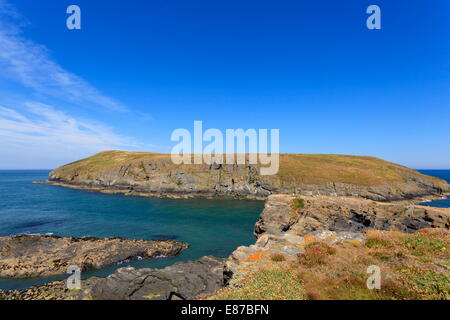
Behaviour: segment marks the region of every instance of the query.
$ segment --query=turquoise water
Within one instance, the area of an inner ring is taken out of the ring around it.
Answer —
[[[225,258],[238,246],[254,243],[253,228],[263,207],[263,201],[227,199],[169,199],[130,197],[89,192],[41,184],[31,184],[36,180],[42,181],[47,179],[49,171],[0,171],[0,235],[35,234],[49,234],[81,237],[85,236],[106,237],[114,236],[139,239],[175,239],[189,243],[190,247],[176,257],[151,260],[138,260],[105,269],[84,273],[82,277],[89,277],[94,275],[103,276],[110,274],[118,267],[130,265],[134,267],[163,267],[178,261],[197,259],[205,255],[212,255]],[[0,288],[5,290],[24,288],[57,279],[66,279],[65,275],[58,277],[20,280],[0,279]]]
[[[439,178],[445,180],[450,183],[450,170],[419,170],[421,173]],[[429,202],[422,202],[421,205],[428,206],[446,208],[450,208],[450,198],[446,198],[444,199],[431,201]]]
[[[35,234],[51,234],[63,236],[85,236],[108,237],[115,236],[139,239],[174,239],[187,242],[192,246],[176,257],[151,260],[137,260],[104,269],[84,273],[82,277],[105,276],[124,266],[161,268],[178,261],[192,260],[207,255],[226,257],[239,245],[248,245],[254,242],[252,230],[263,207],[263,201],[224,199],[185,199],[181,200],[152,198],[130,197],[89,192],[39,184],[31,184],[34,180],[42,181],[47,179],[49,171],[0,171],[0,235]],[[59,279],[65,279],[66,275],[48,278],[30,279],[19,280],[0,279],[0,288],[5,290],[10,289],[21,289]],[[450,181],[450,170],[419,170],[423,173]],[[450,207],[450,198],[424,203],[422,205],[441,207]]]

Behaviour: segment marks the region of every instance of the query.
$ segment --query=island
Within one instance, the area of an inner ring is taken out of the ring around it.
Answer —
[[[271,194],[287,194],[353,196],[379,201],[389,201],[410,199],[431,196],[441,197],[450,191],[450,185],[443,180],[425,175],[403,166],[372,157],[341,155],[280,154],[280,169],[277,174],[264,176],[259,174],[259,165],[247,164],[184,164],[176,165],[171,162],[171,155],[140,152],[106,151],[63,166],[51,172],[47,183],[69,187],[108,193],[121,193],[127,195],[171,197],[203,197],[228,196],[264,199]]]
[[[135,269],[130,267],[120,268],[106,278],[93,277],[83,280],[83,290],[69,291],[61,280],[29,289],[0,292],[0,299],[134,299],[153,300],[182,299],[450,299],[450,271],[450,208],[424,207],[417,203],[424,199],[437,199],[449,195],[450,185],[443,180],[425,175],[406,167],[375,158],[363,156],[280,154],[280,171],[274,176],[259,176],[258,165],[244,164],[176,165],[171,162],[170,155],[138,152],[106,151],[63,166],[51,172],[47,184],[104,193],[116,193],[131,196],[183,198],[198,197],[228,197],[261,199],[265,201],[264,209],[254,227],[256,242],[252,245],[239,247],[226,259],[207,256],[195,261],[180,262],[163,269]],[[376,272],[378,267],[383,269],[382,289],[371,290],[366,282],[369,272]],[[51,241],[76,242],[86,251],[87,240],[63,240],[39,236],[34,240],[38,245]],[[185,248],[186,244],[171,242],[170,254],[176,254]],[[11,273],[11,265],[1,276],[34,275],[37,271]],[[134,247],[132,256],[143,254],[143,243]],[[114,260],[122,260],[126,256],[113,254]],[[37,264],[39,272],[45,272],[45,265]],[[16,241],[21,238],[4,239],[0,241]],[[27,265],[19,258],[16,265]],[[101,264],[88,264],[89,267],[101,267]],[[104,261],[113,262],[107,256]],[[0,264],[6,265],[2,257]],[[102,252],[109,252],[106,246]]]

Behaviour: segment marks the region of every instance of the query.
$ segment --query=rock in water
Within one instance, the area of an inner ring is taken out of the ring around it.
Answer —
[[[211,294],[223,287],[223,268],[225,259],[207,256],[195,261],[180,262],[163,269],[135,269],[131,267],[118,269],[115,273],[105,278],[99,280],[91,287],[89,295],[91,299],[100,300],[126,300],[130,299],[135,300],[167,300],[176,297],[186,299],[191,299],[201,294]]]
[[[0,237],[0,277],[7,278],[24,278],[65,274],[69,265],[76,265],[83,271],[101,268],[119,263],[126,260],[139,257],[148,258],[154,258],[160,256],[175,256],[189,246],[185,243],[171,240],[137,240],[118,238],[79,238],[36,235],[25,235],[23,236],[16,236]]]
[[[111,275],[105,278],[94,277],[82,280],[81,290],[68,290],[64,281],[57,281],[41,286],[36,286],[23,290],[0,291],[0,300],[92,300],[167,300],[192,299],[198,296],[210,295],[223,287],[223,268],[225,259],[207,256],[195,261],[180,262],[163,269],[135,269],[131,267],[121,268]]]

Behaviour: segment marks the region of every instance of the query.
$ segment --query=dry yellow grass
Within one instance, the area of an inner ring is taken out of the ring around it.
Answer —
[[[269,263],[263,268],[253,273],[242,283],[242,287],[237,289],[224,289],[211,299],[300,299],[349,300],[435,299],[450,300],[450,232],[440,229],[426,229],[413,234],[403,234],[399,232],[372,232],[368,234],[368,241],[364,244],[353,244],[331,245],[320,242],[311,243],[307,248],[304,254],[300,256],[298,262],[280,266],[274,263]],[[380,266],[381,272],[381,290],[368,290],[366,283],[368,277],[367,268],[372,265]]]
[[[446,185],[442,180],[424,175],[414,170],[376,158],[363,156],[334,155],[280,154],[280,169],[276,177],[268,176],[264,178],[269,179],[279,178],[283,182],[298,184],[312,184],[321,185],[332,182],[368,186],[408,181],[411,177],[415,177],[426,180],[437,186]],[[69,176],[80,171],[85,174],[130,164],[139,167],[139,163],[158,160],[170,161],[170,155],[153,153],[117,151],[106,151],[61,167],[56,170],[60,176]],[[201,166],[185,165],[183,171],[194,173],[205,169]]]
[[[224,289],[216,296],[213,298],[220,300],[303,300],[305,297],[300,277],[293,273],[288,269],[283,267],[279,268],[269,266],[262,269],[254,276],[246,280],[242,288],[236,289]]]
[[[313,154],[309,155],[305,154],[283,154],[281,156],[279,176],[287,180],[291,179],[298,183],[311,184],[325,183],[330,181],[344,183],[363,185],[367,186],[381,184],[387,182],[402,182],[407,180],[407,175],[421,175],[417,171],[373,157],[344,155],[339,155]],[[438,182],[439,178],[434,180]]]

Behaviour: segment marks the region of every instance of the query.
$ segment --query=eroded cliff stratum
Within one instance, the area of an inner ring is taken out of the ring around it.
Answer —
[[[49,178],[50,183],[71,187],[107,192],[122,193],[132,195],[178,197],[205,196],[229,196],[259,198],[264,198],[271,194],[289,194],[347,196],[355,196],[380,201],[400,200],[431,195],[441,195],[450,192],[450,187],[445,181],[422,174],[412,169],[379,159],[365,156],[286,154],[280,154],[280,170],[276,175],[266,176],[260,175],[259,165],[244,164],[176,165],[171,161],[171,155],[139,152],[105,151],[92,156],[63,166],[51,172]]]

